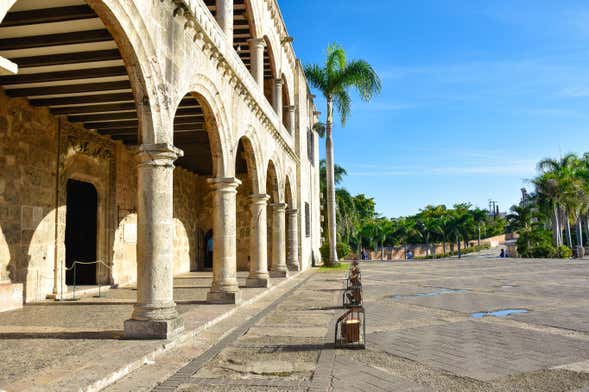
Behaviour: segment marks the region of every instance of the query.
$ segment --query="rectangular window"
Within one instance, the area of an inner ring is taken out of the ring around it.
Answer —
[[[310,211],[310,207],[309,203],[305,203],[305,231],[306,237],[310,237],[311,235],[311,224]]]
[[[314,165],[314,145],[315,139],[313,130],[308,130],[307,139],[307,148],[308,158],[312,165],[313,163]]]

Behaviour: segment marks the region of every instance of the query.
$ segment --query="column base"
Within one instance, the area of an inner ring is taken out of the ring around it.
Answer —
[[[124,337],[127,339],[169,339],[175,337],[184,330],[183,321],[181,317],[179,317],[169,320],[138,320],[130,319],[125,321],[124,326]]]
[[[287,265],[288,271],[296,272],[300,271],[299,265],[297,264],[293,264],[291,265]]]
[[[286,270],[284,271],[270,271],[270,277],[273,278],[284,278],[288,277],[288,271]]]
[[[248,277],[246,281],[246,286],[250,288],[266,288],[270,287],[270,282],[269,278],[264,278]]]
[[[207,293],[207,303],[214,304],[237,304],[241,302],[241,291],[233,292],[214,292],[210,291],[212,292]]]

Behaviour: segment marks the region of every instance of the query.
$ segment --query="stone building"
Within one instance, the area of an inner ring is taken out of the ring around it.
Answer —
[[[297,60],[276,0],[0,0],[0,306],[3,310],[29,302],[60,297],[73,283],[75,266],[77,285],[137,285],[137,301],[124,329],[128,337],[166,338],[182,327],[173,300],[173,275],[191,271],[212,270],[213,281],[207,300],[213,303],[238,303],[240,298],[236,270],[249,270],[248,287],[269,287],[273,276],[285,276],[288,271],[306,269],[320,253],[318,153],[318,138],[311,128],[317,116],[301,65]]]

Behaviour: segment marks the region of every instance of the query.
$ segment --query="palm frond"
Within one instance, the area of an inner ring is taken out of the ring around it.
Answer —
[[[328,84],[326,70],[318,65],[314,64],[308,64],[304,68],[305,75],[308,81],[311,86],[315,87],[326,95],[327,94]]]
[[[340,73],[346,66],[346,54],[343,48],[337,43],[333,43],[328,46],[327,53],[326,68],[328,76],[336,75]]]
[[[351,113],[351,105],[352,101],[350,96],[346,90],[340,90],[333,95],[333,102],[337,111],[339,115],[342,126],[345,126],[347,119]]]
[[[376,72],[370,64],[363,60],[357,60],[350,62],[342,72],[338,82],[342,86],[355,88],[363,101],[368,101],[375,95],[379,94],[382,88],[382,84],[380,79]]]

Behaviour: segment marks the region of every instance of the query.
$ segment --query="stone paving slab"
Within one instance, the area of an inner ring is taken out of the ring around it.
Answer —
[[[528,372],[579,361],[589,359],[589,342],[550,334],[478,321],[464,321],[384,333],[378,332],[371,334],[367,337],[368,343],[376,345],[388,353],[419,362],[460,375],[474,378],[485,381],[517,373]]]
[[[543,311],[536,311],[525,314],[509,316],[512,319],[525,322],[548,326],[589,333],[589,305],[583,305],[574,307],[560,308]]]
[[[512,308],[539,309],[551,301],[540,298],[537,299],[524,297],[515,297],[486,293],[480,293],[470,292],[464,294],[454,293],[444,294],[436,296],[416,297],[405,297],[394,299],[394,301],[398,302],[448,310],[465,313],[469,313],[499,310],[497,309]]]

